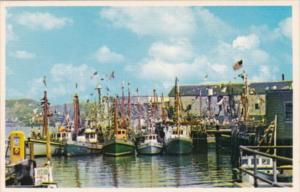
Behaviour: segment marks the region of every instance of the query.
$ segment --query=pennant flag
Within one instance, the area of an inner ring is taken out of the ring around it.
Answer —
[[[43,78],[43,83],[46,88],[47,88],[46,77],[45,75]]]
[[[241,68],[242,68],[243,61],[241,60],[237,61],[237,62],[233,64],[233,68],[235,71]]]
[[[207,81],[208,79],[208,74],[205,74],[204,79],[204,81]]]
[[[92,79],[98,75],[98,72],[96,71],[92,74],[91,79]]]
[[[115,77],[115,72],[113,70],[111,74],[110,74],[108,79],[111,80],[113,80]]]

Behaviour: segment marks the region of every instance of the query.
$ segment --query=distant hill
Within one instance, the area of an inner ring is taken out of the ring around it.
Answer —
[[[6,120],[11,121],[23,123],[26,125],[28,125],[30,120],[32,117],[33,110],[39,108],[39,102],[36,101],[31,99],[20,99],[16,100],[6,100]]]
[[[42,110],[41,106],[39,101],[34,100],[30,99],[18,99],[16,100],[6,100],[5,107],[6,105],[6,109],[5,113],[6,117],[6,121],[14,122],[26,126],[28,126],[32,124],[32,119],[34,115],[34,111],[36,115],[37,114],[41,114]],[[56,118],[50,118],[50,123],[55,123],[53,122],[62,119],[58,117],[64,116],[63,115],[64,111],[64,105],[53,105],[55,106],[50,105],[50,109]],[[67,110],[70,114],[70,117],[74,116],[73,115],[73,104],[66,104],[67,108]],[[84,111],[88,109],[87,108],[86,105],[81,103],[80,105],[82,118],[83,116],[84,118]]]

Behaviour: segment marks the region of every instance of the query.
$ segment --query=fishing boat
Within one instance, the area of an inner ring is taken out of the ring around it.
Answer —
[[[97,134],[95,129],[85,128],[81,129],[83,133],[79,134],[80,117],[79,102],[78,96],[79,95],[75,94],[74,99],[74,122],[72,134],[72,137],[68,137],[64,142],[64,155],[67,156],[77,156],[81,155],[100,154],[102,151],[102,145],[98,143]]]
[[[28,138],[28,142],[30,142],[34,144],[34,155],[37,157],[41,157],[46,156],[46,155],[45,149],[46,141],[45,139],[40,139]],[[52,151],[50,151],[53,156],[57,156],[62,154],[62,152],[63,144],[61,142],[51,141],[50,140],[51,150]]]
[[[32,143],[33,144],[34,154],[37,157],[47,156],[46,155],[45,147],[47,143],[46,138],[46,132],[45,127],[49,128],[48,127],[48,121],[44,120],[48,118],[48,116],[51,116],[51,113],[47,114],[44,114],[43,117],[43,130],[42,135],[40,131],[41,130],[31,130],[30,137],[28,137],[28,143]],[[63,143],[60,141],[54,140],[50,138],[50,147],[51,145],[50,152],[52,156],[62,155],[63,146]],[[48,102],[47,93],[45,92],[44,96],[41,103],[43,105],[45,105],[46,102]],[[47,107],[49,104],[50,103],[47,103]],[[47,117],[44,116],[47,115]]]
[[[144,141],[139,144],[137,148],[139,154],[146,155],[152,155],[161,154],[161,153],[163,149],[163,143],[159,142],[158,139],[158,135],[156,134],[152,134],[150,133],[144,136]]]
[[[106,155],[111,156],[115,156],[130,155],[135,153],[135,147],[134,143],[129,137],[128,128],[125,127],[119,128],[118,115],[118,98],[115,98],[114,103],[114,127],[113,134],[110,135],[107,141],[106,140],[103,146],[103,154]],[[122,124],[124,125],[124,120],[123,118]],[[123,109],[124,105],[122,105]]]
[[[178,80],[176,77],[175,82],[175,101],[174,99],[175,110],[174,125],[168,126],[165,128],[166,138],[166,153],[168,154],[175,155],[190,154],[192,151],[193,146],[192,142],[191,131],[190,126],[186,125],[182,125],[180,121],[180,100],[179,91]]]
[[[146,131],[146,133],[144,136],[144,140],[139,143],[138,142],[137,149],[138,153],[144,155],[154,155],[159,154],[162,152],[163,148],[163,143],[160,141],[162,141],[155,132],[155,125],[153,121],[153,119],[155,116],[157,112],[156,108],[157,109],[155,101],[153,102],[155,103],[151,103],[151,107],[148,108],[148,123]],[[154,99],[155,97],[155,89],[154,91]]]

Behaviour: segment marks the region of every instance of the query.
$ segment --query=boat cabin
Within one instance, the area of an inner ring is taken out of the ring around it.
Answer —
[[[172,129],[172,134],[175,135],[183,135],[183,131],[181,128],[180,130],[174,129],[173,131]]]
[[[115,138],[118,139],[127,139],[128,138],[127,131],[126,129],[118,129],[115,134]]]
[[[95,130],[96,129],[89,129],[89,128],[85,130],[85,133],[84,131],[86,141],[90,143],[97,143],[97,134]]]
[[[62,142],[63,141],[68,140],[72,138],[72,134],[71,133],[68,129],[63,126],[62,126],[58,128],[58,132],[51,134],[51,140],[56,141]]]
[[[156,134],[149,134],[151,135],[146,135],[145,138],[145,140],[152,140],[157,141],[158,138]]]

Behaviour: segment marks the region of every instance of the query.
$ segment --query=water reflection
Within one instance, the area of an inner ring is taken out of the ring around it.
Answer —
[[[54,177],[60,187],[202,187],[231,186],[232,180],[231,154],[228,148],[219,149],[213,144],[206,145],[204,150],[195,150],[192,155],[180,156],[169,156],[165,155],[153,156],[140,156],[110,157],[103,156],[73,157],[69,158],[61,157],[54,157],[53,161],[54,165]],[[43,162],[43,159],[38,159],[38,161]]]

